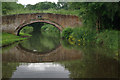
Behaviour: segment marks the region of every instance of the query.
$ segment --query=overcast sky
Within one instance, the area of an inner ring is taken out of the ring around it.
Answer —
[[[57,0],[18,0],[18,3],[20,3],[24,5],[31,4],[33,5],[39,2],[43,2],[46,1],[51,2],[55,2],[55,3],[59,1]]]

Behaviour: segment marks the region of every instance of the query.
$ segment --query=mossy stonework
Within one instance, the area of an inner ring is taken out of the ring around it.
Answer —
[[[26,25],[37,22],[43,22],[48,23],[53,25],[62,31],[63,29],[64,28],[69,27],[82,26],[82,23],[81,18],[80,20],[77,16],[69,15],[54,14],[50,13],[33,13],[29,14],[30,13],[26,14],[20,14],[12,15],[2,16],[2,31],[14,34],[18,35],[17,34],[19,30],[20,29]]]

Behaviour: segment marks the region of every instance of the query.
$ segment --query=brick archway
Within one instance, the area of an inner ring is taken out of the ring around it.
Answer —
[[[63,29],[63,27],[58,24],[57,24],[54,22],[47,20],[36,20],[32,21],[27,21],[27,22],[20,25],[18,27],[15,31],[16,34],[19,35],[20,30],[27,25],[34,23],[40,22],[45,23],[51,24],[52,25],[56,27],[57,29],[58,27],[58,30],[62,31]]]

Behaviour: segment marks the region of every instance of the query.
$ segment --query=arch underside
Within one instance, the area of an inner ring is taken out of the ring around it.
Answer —
[[[23,22],[20,26],[19,25],[15,31],[17,34],[18,36],[20,31],[23,27],[24,27],[30,24],[40,22],[47,23],[52,25],[59,29],[61,32],[63,28],[64,27],[62,27],[58,24],[55,23],[55,22],[47,20],[35,20],[33,21],[26,21],[24,24]]]

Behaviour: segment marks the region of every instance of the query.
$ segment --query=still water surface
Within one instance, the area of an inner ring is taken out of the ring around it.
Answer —
[[[19,43],[14,44],[3,48],[2,59],[3,60],[2,67],[2,73],[3,78],[117,78],[119,77],[118,70],[119,63],[118,60],[117,61],[115,57],[113,57],[114,51],[112,51],[103,47],[89,46],[88,47],[74,48],[68,47],[68,45],[64,44],[59,37],[60,36],[53,36],[55,35],[50,36],[50,35],[32,33],[32,37],[26,40]]]

